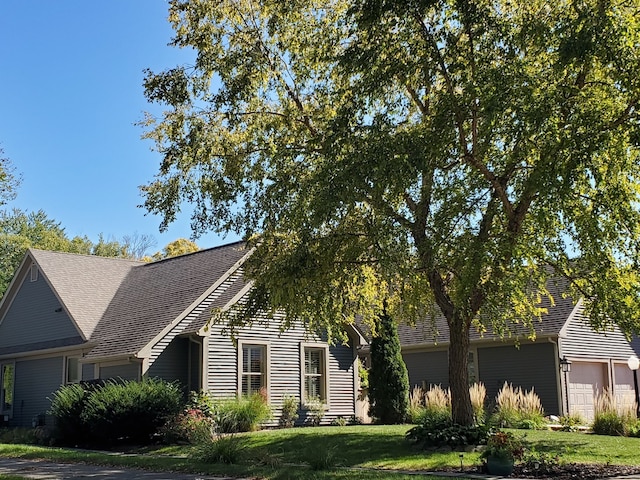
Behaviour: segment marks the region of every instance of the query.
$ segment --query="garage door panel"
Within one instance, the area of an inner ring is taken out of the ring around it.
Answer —
[[[601,393],[604,387],[608,385],[607,377],[607,365],[603,363],[591,362],[578,362],[574,361],[569,372],[569,393],[570,413],[575,414],[580,414],[586,421],[592,421],[594,417],[594,398],[597,393]]]

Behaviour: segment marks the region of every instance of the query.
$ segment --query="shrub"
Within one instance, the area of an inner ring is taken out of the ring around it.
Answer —
[[[231,399],[214,402],[214,415],[217,433],[230,433],[254,431],[258,429],[262,423],[271,418],[272,412],[270,407],[267,403],[264,395],[260,393],[256,393],[248,396],[243,396]]]
[[[279,422],[280,427],[285,428],[290,428],[294,426],[296,421],[299,417],[298,411],[299,405],[298,399],[294,396],[290,395],[284,395],[283,398],[281,410],[281,416]]]
[[[524,454],[524,448],[523,437],[517,436],[510,432],[498,431],[488,435],[486,447],[481,454],[483,458],[493,457],[508,460],[518,460],[522,458]]]
[[[189,455],[189,458],[204,463],[213,463],[234,464],[238,463],[243,453],[244,447],[240,440],[232,435],[219,437],[213,440],[201,443],[194,448]]]
[[[483,383],[473,383],[469,388],[469,392],[470,396],[475,419],[476,423],[484,423],[485,419],[485,410],[484,406],[486,398],[486,388]]]
[[[561,416],[559,420],[560,425],[562,426],[561,430],[570,432],[577,431],[579,426],[584,425],[586,423],[581,415],[577,413],[573,413],[575,414]]]
[[[343,416],[339,416],[332,420],[331,425],[334,426],[345,426],[348,424],[348,420],[344,417]]]
[[[512,385],[505,382],[502,388],[498,393],[496,400],[496,410],[490,419],[491,423],[503,427],[537,429],[544,428],[546,424],[541,402],[534,390],[528,391],[523,391],[519,386],[516,390]]]
[[[623,436],[629,436],[635,428],[637,421],[635,411],[635,405],[624,404],[618,405],[614,395],[609,389],[605,388],[601,393],[597,393],[594,398],[594,421],[592,425],[592,429],[593,433],[602,435]]]
[[[62,386],[55,392],[50,400],[52,404],[48,413],[54,417],[54,438],[58,441],[64,444],[71,444],[84,443],[88,438],[88,430],[81,418],[82,412],[89,394],[88,387],[80,384],[72,384]]]
[[[81,420],[89,428],[93,440],[99,443],[108,443],[123,442],[147,444],[154,434],[165,424],[167,419],[179,412],[183,404],[182,393],[179,387],[175,384],[157,379],[149,379],[141,381],[120,381],[110,380],[89,395],[82,411]]]
[[[336,455],[337,447],[334,445],[323,449],[317,449],[309,450],[306,456],[306,460],[312,470],[316,471],[327,470],[336,467],[338,463],[338,459]]]
[[[187,408],[185,411],[169,418],[160,431],[165,443],[170,444],[185,442],[193,444],[197,444],[212,440],[214,424],[213,418],[206,415],[199,409]]]
[[[407,440],[424,448],[449,446],[453,448],[463,447],[469,445],[480,445],[485,444],[489,435],[493,431],[489,426],[481,425],[464,426],[453,423],[450,416],[442,416],[427,417],[424,423],[410,429],[406,435]]]
[[[419,424],[423,423],[424,419],[425,410],[424,401],[424,392],[422,388],[418,386],[414,386],[414,387],[410,393],[409,398],[408,418],[409,422],[415,424]]]
[[[403,423],[407,418],[409,402],[409,385],[407,369],[402,357],[396,322],[386,313],[379,316],[379,320],[376,331],[372,339],[370,351],[371,359],[371,368],[369,372],[369,397],[370,403],[369,414],[382,424],[394,424]]]
[[[315,426],[319,426],[326,412],[326,405],[318,398],[311,398],[313,399],[308,399],[304,406],[306,411],[306,420],[310,425]]]

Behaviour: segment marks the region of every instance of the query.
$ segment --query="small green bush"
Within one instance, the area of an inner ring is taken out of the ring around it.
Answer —
[[[185,411],[171,417],[167,421],[160,431],[163,438],[164,443],[170,444],[185,443],[198,444],[212,440],[213,436],[214,423],[213,418],[206,416],[200,409],[188,408]]]
[[[319,426],[326,412],[326,405],[318,397],[313,399],[308,399],[304,406],[306,413],[306,421],[309,425],[314,426]]]
[[[585,422],[583,418],[580,414],[573,414],[569,415],[565,415],[560,417],[559,422],[562,427],[562,431],[566,431],[571,432],[577,431],[581,425],[585,425]]]
[[[263,423],[272,417],[272,411],[263,394],[257,393],[249,396],[246,396],[214,402],[214,416],[218,433],[230,433],[254,431]]]
[[[299,405],[298,399],[294,396],[290,395],[284,395],[283,398],[281,412],[281,416],[279,422],[280,427],[285,428],[290,428],[294,426],[296,421],[299,417],[298,411]]]
[[[87,385],[75,384],[71,384],[62,386],[55,392],[50,400],[52,404],[48,413],[54,417],[54,438],[59,442],[66,444],[84,443],[89,438],[89,432],[81,417],[82,412],[85,406],[88,397],[91,391],[91,387]]]
[[[307,451],[306,460],[312,470],[317,471],[328,470],[336,467],[339,461],[337,455],[336,456],[337,447],[335,445],[322,449],[316,449]]]
[[[592,430],[594,434],[617,436],[629,436],[636,427],[637,423],[635,407],[631,405],[619,405],[612,391],[606,388],[602,392],[595,395],[594,402],[594,421],[592,425]]]
[[[495,431],[491,427],[484,425],[480,425],[464,426],[453,423],[450,416],[442,414],[427,417],[424,423],[414,427],[409,430],[406,435],[407,440],[415,444],[424,448],[449,446],[455,448],[471,445],[479,445],[486,444],[488,437]]]
[[[213,440],[201,443],[194,448],[189,455],[189,458],[199,462],[208,463],[236,464],[241,459],[244,447],[240,440],[232,435],[219,437]]]

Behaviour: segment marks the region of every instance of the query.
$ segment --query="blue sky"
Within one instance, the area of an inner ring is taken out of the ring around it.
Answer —
[[[143,200],[137,187],[149,182],[157,171],[161,156],[151,151],[152,143],[141,139],[143,129],[135,124],[151,106],[144,99],[142,84],[145,67],[157,71],[192,61],[194,54],[167,46],[173,34],[167,19],[168,6],[165,0],[1,0],[0,5],[0,146],[23,179],[16,199],[8,206],[30,211],[43,210],[62,225],[69,236],[85,235],[95,242],[100,233],[111,239],[121,239],[124,235],[145,234],[153,236],[157,243],[153,253],[175,239],[190,237],[189,214],[186,210],[165,234],[158,231],[160,219],[137,207]],[[195,241],[204,248],[235,240],[235,235],[223,238],[211,233]]]

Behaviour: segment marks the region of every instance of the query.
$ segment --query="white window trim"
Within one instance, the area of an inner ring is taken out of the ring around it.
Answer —
[[[15,361],[5,361],[0,363],[0,382],[5,382],[2,374],[4,369],[4,365],[11,365],[13,368],[13,389],[12,393],[13,401],[10,409],[6,410],[2,408],[4,404],[4,398],[2,386],[2,383],[0,383],[0,415],[4,416],[13,417],[13,409],[15,402],[15,392],[16,374]]]
[[[302,342],[300,345],[300,397],[303,404],[307,402],[305,384],[305,351],[307,348],[314,349],[320,349],[324,350],[323,360],[324,359],[324,385],[325,398],[321,400],[329,409],[330,405],[330,401],[331,391],[329,387],[330,383],[329,346],[324,343],[310,343]]]
[[[38,279],[39,270],[37,264],[33,263],[30,268],[30,282],[36,282]]]
[[[237,394],[239,398],[242,394],[243,357],[243,346],[256,345],[265,347],[265,388],[268,402],[270,398],[270,386],[271,366],[270,347],[270,343],[266,341],[254,340],[238,340],[237,345],[237,360],[238,358],[237,367]]]
[[[63,384],[68,385],[66,384],[71,384],[78,383],[82,381],[82,371],[83,365],[78,361],[78,372],[79,378],[75,381],[69,381],[68,376],[68,368],[70,359],[75,359],[80,360],[82,357],[79,355],[69,355],[64,357],[63,380]]]

